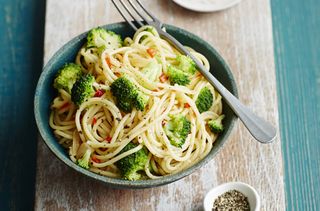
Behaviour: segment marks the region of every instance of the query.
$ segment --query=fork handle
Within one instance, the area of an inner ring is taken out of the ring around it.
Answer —
[[[263,119],[252,112],[248,107],[243,104],[222,85],[199,61],[199,60],[194,57],[182,44],[169,34],[162,30],[158,30],[161,37],[162,37],[174,46],[182,53],[189,56],[195,62],[198,69],[202,74],[216,89],[219,92],[226,102],[243,123],[245,126],[256,140],[262,143],[269,143],[273,141],[277,136],[277,132],[275,128],[269,123]]]

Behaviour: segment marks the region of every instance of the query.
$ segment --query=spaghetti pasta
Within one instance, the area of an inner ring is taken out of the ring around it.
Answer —
[[[110,177],[122,177],[121,172],[115,164],[120,160],[144,148],[147,150],[148,155],[144,170],[144,179],[154,179],[179,172],[193,165],[206,156],[210,151],[217,135],[211,131],[207,125],[207,121],[218,118],[222,116],[222,104],[221,97],[199,72],[189,75],[190,82],[186,86],[171,83],[168,79],[168,66],[177,64],[176,58],[180,53],[166,41],[160,38],[158,32],[146,30],[146,26],[139,29],[132,38],[127,37],[120,48],[107,48],[103,49],[96,47],[87,48],[85,44],[79,51],[74,63],[80,65],[84,74],[92,74],[95,80],[93,87],[96,93],[78,106],[73,103],[71,94],[63,89],[59,89],[56,97],[52,103],[49,123],[60,144],[69,150],[70,159],[75,162],[84,155],[86,150],[90,149],[90,171]],[[123,112],[119,107],[110,89],[112,83],[123,75],[128,76],[137,88],[148,97],[148,103],[144,110],[134,109],[130,112]],[[170,116],[180,114],[189,120],[191,128],[186,140],[180,147],[172,144],[166,133],[164,126],[170,120]],[[205,86],[212,92],[213,103],[206,112],[199,113],[196,103],[199,94]],[[152,61],[156,61],[161,67],[161,71],[152,82],[140,71]],[[209,63],[203,55],[189,48],[193,55],[202,62],[206,69],[210,69]],[[129,142],[135,143],[136,147],[124,152],[122,151]]]

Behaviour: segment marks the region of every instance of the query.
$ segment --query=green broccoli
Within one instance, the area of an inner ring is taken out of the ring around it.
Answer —
[[[211,131],[211,132],[216,133],[221,133],[224,129],[224,128],[222,124],[222,120],[223,120],[225,116],[223,115],[220,116],[216,119],[208,121],[208,125]]]
[[[144,148],[140,149],[140,150],[121,159],[115,163],[116,165],[119,169],[123,177],[124,178],[128,180],[139,180],[142,175],[138,172],[144,170],[145,165],[148,161],[148,153],[146,148]],[[137,145],[131,142],[125,146],[121,151],[120,153],[123,153],[137,147]]]
[[[59,89],[63,89],[69,93],[71,93],[71,88],[72,90],[73,85],[76,81],[82,75],[82,71],[80,66],[76,64],[72,63],[67,63],[59,70],[54,81],[54,85],[53,83],[54,88]]]
[[[148,26],[142,31],[147,31],[154,35],[158,34],[157,33],[157,30],[153,27],[152,26]],[[141,42],[148,37],[145,35],[141,37],[140,42]]]
[[[155,81],[159,76],[161,74],[162,66],[159,64],[158,64],[157,60],[154,59],[146,65],[141,71],[145,76],[145,77],[151,81]]]
[[[146,31],[147,31],[153,34],[154,35],[158,34],[157,30],[152,26],[148,26],[143,30]]]
[[[180,149],[185,142],[185,141],[188,135],[191,131],[191,123],[185,116],[179,115],[170,115],[170,121],[168,121],[164,127],[165,132],[170,142],[173,146],[180,147]]]
[[[87,36],[87,48],[95,47],[100,49],[101,52],[101,48],[108,49],[117,49],[121,47],[123,42],[120,35],[117,34],[111,31],[105,30],[104,28],[98,27],[96,28],[95,28],[90,31],[89,32]]]
[[[175,84],[182,85],[184,86],[189,84],[190,82],[190,80],[188,74],[177,68],[171,65],[167,67],[169,68],[168,69],[167,74],[170,81],[170,84],[173,85]]]
[[[143,111],[147,104],[149,100],[149,97],[141,92],[139,91],[137,91],[138,94],[137,95],[135,104],[136,104],[135,106],[138,110]]]
[[[93,84],[95,81],[94,76],[90,75],[92,74],[86,74],[88,75],[84,75],[77,80],[73,86],[71,92],[71,99],[76,105],[80,106],[80,105],[94,94]]]
[[[140,82],[141,86],[142,86],[148,89],[153,90],[158,88],[155,83],[151,83],[159,79],[160,74],[161,76],[162,70],[162,65],[158,64],[157,60],[156,59],[152,59],[147,65],[140,70],[140,72],[141,74],[136,75],[136,80]]]
[[[205,87],[201,89],[199,94],[195,103],[200,113],[204,112],[209,110],[213,103],[213,96],[209,88]]]
[[[125,76],[124,76],[117,79],[111,84],[110,89],[113,95],[116,99],[117,101],[117,105],[122,111],[127,112],[131,112],[134,107],[138,109],[139,110],[143,111],[149,99],[149,97],[143,93]]]
[[[82,158],[77,160],[77,165],[78,165],[83,168],[85,169],[89,169],[90,168],[89,163],[90,165],[91,149],[87,149],[85,153],[82,157]]]
[[[179,64],[178,64],[177,68],[191,75],[193,75],[196,71],[196,65],[194,61],[189,57],[184,55],[179,55],[176,57],[176,61],[177,60]]]

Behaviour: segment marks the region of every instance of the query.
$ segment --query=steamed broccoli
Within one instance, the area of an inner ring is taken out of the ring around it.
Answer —
[[[184,86],[189,84],[190,82],[190,80],[188,74],[177,68],[171,65],[168,68],[167,74],[169,78],[170,82],[171,85],[178,84],[178,85],[182,85]]]
[[[78,165],[83,168],[85,169],[89,169],[90,167],[89,165],[91,153],[91,149],[87,149],[85,153],[82,157],[82,158],[77,160],[77,165]]]
[[[88,33],[87,38],[87,48],[95,47],[100,49],[101,52],[101,49],[117,49],[121,47],[123,42],[120,35],[117,34],[111,31],[105,30],[104,28],[98,27],[93,29]]]
[[[179,55],[176,57],[176,61],[179,63],[176,65],[170,65],[168,68],[167,74],[169,78],[171,85],[178,84],[178,85],[182,85],[184,86],[189,84],[190,82],[190,78],[188,77],[194,74],[196,70],[196,66],[194,62],[190,57],[183,55]]]
[[[122,111],[127,112],[131,112],[134,107],[138,109],[139,110],[143,111],[149,99],[149,97],[143,93],[125,76],[124,76],[117,79],[111,84],[110,88],[113,95],[116,99],[117,101],[117,105]]]
[[[152,26],[148,26],[142,31],[147,31],[153,34],[154,35],[158,34],[157,30]]]
[[[59,70],[54,81],[54,85],[53,83],[54,88],[59,89],[63,89],[69,93],[71,93],[71,88],[72,90],[73,85],[76,81],[82,74],[82,71],[80,66],[76,64],[72,63],[67,63]]]
[[[191,131],[191,123],[185,116],[179,115],[170,115],[171,119],[170,120],[164,127],[165,132],[170,142],[173,146],[180,147],[180,149],[185,142],[185,141],[188,135]]]
[[[177,68],[191,75],[193,75],[196,71],[196,65],[194,61],[189,57],[184,55],[179,55],[176,57],[176,61],[177,60],[179,64],[178,64]]]
[[[148,159],[148,153],[145,147],[140,150],[121,159],[115,163],[116,165],[119,169],[122,175],[125,179],[132,180],[138,180],[141,178],[141,174],[137,172],[144,170],[145,164],[147,163]],[[136,147],[138,146],[136,145],[131,142],[125,146],[121,151],[120,153],[123,153]]]
[[[138,94],[137,95],[135,104],[136,104],[135,106],[138,110],[143,111],[147,104],[149,100],[149,97],[141,92],[139,91],[137,91]]]
[[[157,33],[157,30],[153,27],[152,26],[148,26],[142,31],[147,31],[154,35],[158,34]],[[141,37],[140,42],[141,42],[148,37],[145,35]]]
[[[84,75],[77,80],[73,86],[71,92],[71,98],[74,103],[79,106],[90,97],[94,94],[93,84],[95,80],[93,76],[90,74],[86,74],[88,75]]]
[[[217,119],[213,120],[210,120],[208,123],[209,129],[210,127],[211,132],[216,133],[221,133],[224,129],[223,125],[222,124],[222,120],[223,120],[225,116],[223,115],[219,116]]]
[[[209,110],[212,105],[213,101],[213,96],[209,88],[205,87],[201,89],[196,101],[196,105],[200,113],[204,112],[208,110]]]
[[[144,67],[141,71],[146,77],[148,79],[151,81],[155,81],[159,76],[161,73],[161,67],[163,67],[159,64],[158,63],[154,58],[152,61],[147,64],[148,65]]]

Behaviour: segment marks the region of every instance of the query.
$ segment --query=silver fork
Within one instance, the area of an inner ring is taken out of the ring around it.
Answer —
[[[255,114],[247,107],[243,104],[224,87],[210,72],[206,70],[204,66],[178,41],[173,37],[162,29],[163,24],[152,14],[147,10],[139,0],[111,0],[119,12],[129,25],[135,30],[142,26],[146,23],[156,28],[159,34],[162,38],[166,40],[178,49],[182,54],[187,55],[192,58],[199,70],[202,74],[216,89],[221,95],[225,101],[239,118],[243,123],[252,135],[256,140],[262,143],[270,143],[276,138],[277,134],[276,129],[269,123],[260,117]]]

